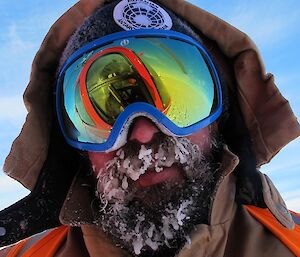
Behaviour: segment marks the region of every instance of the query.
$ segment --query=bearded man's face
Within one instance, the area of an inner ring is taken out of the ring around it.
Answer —
[[[97,177],[97,187],[96,194],[100,201],[100,211],[94,214],[99,227],[103,230],[119,245],[136,255],[146,254],[150,252],[158,254],[167,251],[175,252],[190,241],[190,235],[197,224],[207,223],[209,206],[211,202],[211,196],[216,184],[220,162],[219,154],[221,150],[221,143],[217,136],[217,131],[214,125],[202,129],[190,136],[179,138],[167,136],[160,132],[152,122],[146,118],[140,117],[135,120],[129,133],[127,143],[117,151],[106,153],[88,152],[89,157],[93,171]]]

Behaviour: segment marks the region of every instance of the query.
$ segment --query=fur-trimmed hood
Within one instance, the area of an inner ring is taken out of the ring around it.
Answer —
[[[300,127],[292,111],[288,102],[280,93],[275,85],[272,74],[266,74],[262,60],[255,45],[248,36],[215,16],[185,1],[179,0],[168,1],[160,0],[159,2],[174,12],[192,25],[197,31],[216,43],[220,50],[232,67],[234,78],[228,86],[237,93],[240,108],[246,125],[249,131],[258,166],[267,162],[285,145],[300,135]],[[28,113],[25,123],[20,134],[14,142],[4,165],[4,171],[10,176],[19,181],[26,187],[32,190],[35,185],[42,167],[47,157],[49,147],[52,113],[52,105],[50,95],[55,83],[55,75],[60,58],[68,40],[77,27],[81,25],[85,18],[92,14],[95,9],[103,5],[104,0],[81,0],[54,23],[44,40],[33,62],[30,81],[24,94],[24,100]]]

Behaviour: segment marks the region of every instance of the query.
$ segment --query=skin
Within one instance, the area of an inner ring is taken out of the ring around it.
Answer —
[[[148,256],[148,254],[158,256],[173,256],[178,249],[183,246],[186,237],[181,235],[189,235],[193,225],[204,220],[206,216],[205,208],[207,200],[207,190],[203,195],[200,185],[210,188],[211,184],[210,170],[198,163],[196,173],[191,173],[193,168],[189,169],[189,174],[178,163],[174,163],[170,166],[163,166],[161,172],[156,172],[150,168],[135,181],[128,178],[128,182],[133,193],[130,197],[134,197],[129,212],[125,202],[125,208],[121,210],[121,213],[115,214],[107,213],[101,214],[99,220],[103,226],[104,231],[108,231],[117,244],[121,244],[126,249],[136,256]],[[127,139],[127,143],[133,143],[124,146],[124,152],[128,145],[136,145],[152,146],[162,141],[156,141],[164,138],[159,129],[152,121],[145,117],[139,117],[134,120]],[[116,157],[116,151],[107,153],[95,152],[87,152],[95,174],[99,176],[97,191],[105,195],[105,189],[107,185],[106,179],[111,170],[104,167],[108,162]],[[192,145],[198,145],[197,153],[206,157],[211,154],[212,149],[213,136],[217,130],[217,123],[213,124],[200,130],[193,134],[186,137]],[[164,217],[170,217],[164,220],[177,219],[170,214],[171,210],[176,213],[182,207],[188,215],[194,212],[192,219],[187,219],[180,226],[178,231],[171,228],[169,234],[172,239],[168,248],[164,243],[166,231],[162,222]],[[158,249],[151,248],[146,245],[145,241],[148,236],[149,222],[155,227],[157,237],[150,239],[159,244]],[[137,231],[137,223],[132,225],[128,220],[134,220],[140,217],[145,217]],[[136,252],[137,240],[135,235],[140,235],[143,240],[137,245],[142,246],[142,252]],[[168,158],[170,158],[168,154],[173,154],[169,150],[177,152],[170,144],[170,148],[165,148]],[[115,226],[116,223],[125,225],[125,231],[119,228],[123,226]],[[110,204],[112,209],[119,205]],[[207,164],[211,163],[207,159]],[[195,181],[190,179],[195,177]],[[195,161],[201,159],[195,158]],[[104,173],[99,174],[99,171]]]
[[[139,117],[134,121],[133,125],[131,132],[128,136],[128,141],[135,140],[143,144],[147,143],[151,141],[155,133],[159,133],[160,131],[150,120],[144,117]],[[206,127],[202,129],[191,135],[186,137],[193,143],[200,147],[204,154],[209,152],[211,141],[211,136],[210,127]],[[102,152],[87,152],[92,165],[96,168],[94,168],[96,175],[98,175],[96,172],[103,168],[105,164],[115,156],[116,150],[108,153]],[[151,176],[149,179],[156,181],[156,183],[164,182],[164,181],[172,179],[180,179],[176,171],[176,166],[167,173],[156,174],[155,176]],[[145,186],[152,185],[154,183],[147,183],[147,178],[142,177],[136,182]],[[214,129],[214,125],[212,125],[212,129]],[[146,181],[142,180],[145,179]]]

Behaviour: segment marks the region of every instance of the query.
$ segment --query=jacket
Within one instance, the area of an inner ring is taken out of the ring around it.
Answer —
[[[50,228],[61,223],[70,226],[66,238],[54,256],[99,256],[99,251],[104,256],[122,256],[126,254],[114,246],[102,235],[96,233],[94,227],[89,225],[90,214],[85,207],[89,192],[80,186],[88,179],[75,162],[69,161],[75,159],[73,153],[66,157],[62,155],[65,149],[72,151],[66,146],[61,147],[58,133],[52,129],[51,123],[55,123],[51,99],[59,59],[70,36],[76,29],[95,9],[103,4],[104,0],[81,0],[69,10],[52,26],[34,60],[29,84],[24,94],[24,100],[28,113],[25,123],[20,134],[14,142],[4,165],[5,172],[32,191],[32,195],[17,205],[27,211],[25,203],[38,199],[41,204],[36,207],[40,217],[44,217],[40,207],[50,209],[49,202],[60,211],[45,219],[44,226],[24,229],[17,222],[13,227],[17,239],[21,239],[45,229],[45,224]],[[223,67],[228,87],[236,94],[240,110],[251,139],[257,162],[256,176],[261,180],[264,207],[283,229],[294,230],[295,222],[291,214],[287,211],[284,201],[268,177],[259,172],[259,167],[270,160],[285,145],[300,135],[300,127],[286,99],[282,97],[276,86],[272,75],[265,72],[262,60],[255,45],[248,36],[220,19],[189,3],[181,0],[167,1],[161,0],[160,3],[176,13],[188,22],[200,33],[211,40],[207,47],[214,57],[218,59]],[[233,172],[239,163],[239,157],[225,146],[222,167],[223,175],[219,182],[212,199],[209,218],[209,225],[200,224],[192,237],[191,245],[181,249],[179,256],[296,256],[295,252],[265,226],[247,209],[247,205],[236,203],[237,187],[237,175]],[[64,197],[51,203],[42,195],[52,194],[45,190],[55,184],[54,176],[63,176],[59,173],[48,178],[51,170],[55,170],[60,162],[59,169],[72,171],[68,178],[62,177],[66,183],[58,187]],[[10,229],[8,222],[0,219],[0,225]],[[80,210],[75,216],[71,210]],[[15,242],[9,237],[7,244]],[[0,255],[10,250],[6,248]],[[6,215],[13,215],[7,211]],[[232,77],[226,77],[229,73]]]
[[[291,229],[295,230],[293,234],[299,239],[296,241],[282,241],[273,233],[269,230],[247,210],[250,206],[239,205],[234,201],[235,195],[236,179],[232,172],[238,164],[238,158],[227,149],[225,148],[222,166],[224,173],[224,178],[220,183],[213,197],[214,201],[211,209],[210,216],[209,225],[201,224],[197,226],[196,230],[191,237],[191,244],[184,247],[175,257],[205,257],[212,256],[217,257],[222,256],[227,257],[238,256],[249,257],[258,256],[262,257],[266,256],[283,256],[287,257],[292,256],[300,256],[299,246],[300,230],[300,222],[296,232],[294,223],[290,214],[284,211],[284,203],[279,194],[272,183],[266,175],[260,174],[263,182],[264,192],[264,196],[269,204],[270,216],[275,216],[273,223],[279,224],[285,235]],[[62,227],[46,232],[42,236],[34,236],[27,241],[19,250],[25,249],[23,257],[30,257],[51,256],[60,257],[67,256],[78,257],[96,257],[100,256],[111,257],[117,257],[130,256],[120,248],[115,246],[101,233],[92,225],[82,225],[79,227],[74,226],[76,222],[88,222],[89,212],[86,188],[81,186],[85,180],[84,175],[79,175],[72,186],[73,190],[69,192],[67,199],[61,212],[61,219],[66,223],[72,224],[73,226]],[[0,256],[14,257],[19,255],[6,255],[19,248],[6,248],[5,252],[0,252]],[[84,213],[74,213],[74,209],[87,211]],[[277,208],[281,205],[281,209]]]

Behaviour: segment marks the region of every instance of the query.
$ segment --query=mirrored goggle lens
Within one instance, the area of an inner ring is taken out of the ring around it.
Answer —
[[[104,122],[112,126],[119,115],[129,104],[137,102],[145,102],[154,105],[153,99],[145,83],[136,69],[130,61],[130,60],[120,53],[110,53],[100,57],[95,56],[95,61],[91,60],[91,65],[86,67],[88,73],[82,78],[84,81],[84,87],[86,87],[86,95],[88,95],[87,99],[83,99],[87,101],[86,106],[88,106],[90,102],[91,104],[90,116],[96,116],[94,121],[100,128]],[[117,48],[109,48],[113,51]]]
[[[122,111],[129,105],[136,102],[143,102],[153,105],[162,112],[176,125],[181,128],[193,125],[206,118],[214,112],[218,102],[217,88],[214,81],[212,73],[207,62],[197,46],[178,40],[166,38],[141,37],[137,38],[133,37],[115,41],[102,47],[97,48],[76,60],[65,71],[61,86],[60,99],[61,114],[66,133],[71,139],[85,143],[102,143],[106,141],[115,122]],[[107,54],[101,54],[106,50]]]

